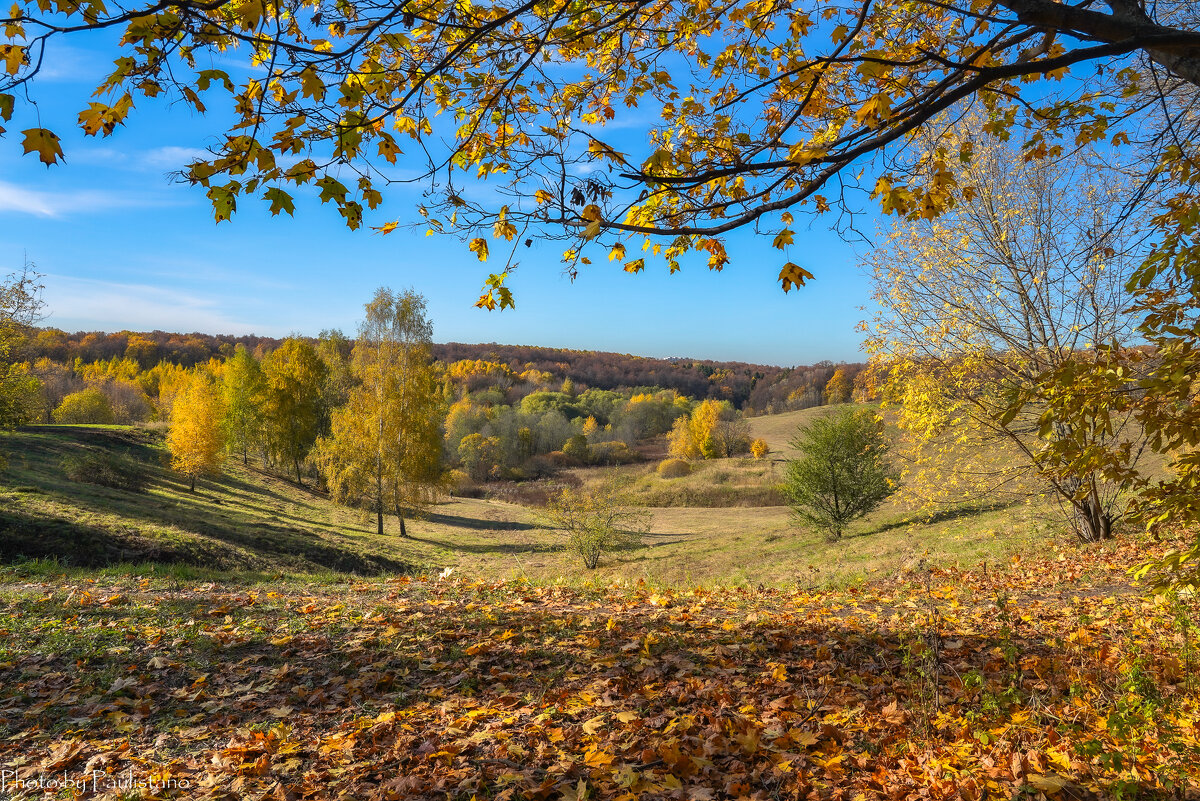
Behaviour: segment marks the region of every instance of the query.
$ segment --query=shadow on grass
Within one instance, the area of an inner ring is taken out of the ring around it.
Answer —
[[[264,495],[285,504],[295,502],[266,488],[251,498],[240,498],[232,493],[259,490],[254,485],[232,476],[198,484],[198,492],[190,493],[186,483],[162,465],[162,451],[152,446],[153,438],[138,430],[40,427],[30,433],[15,435],[18,454],[14,476],[25,493],[54,501],[73,510],[69,516],[36,506],[0,511],[0,558],[59,558],[71,565],[102,566],[131,561],[177,562],[228,569],[281,569],[308,572],[328,570],[366,575],[411,571],[411,564],[324,537],[311,521],[292,517],[299,525],[260,515]],[[59,467],[63,455],[93,450],[125,453],[147,472],[150,487],[173,495],[125,491],[69,481]],[[90,514],[112,516],[120,520],[102,523],[86,520]]]
[[[407,539],[452,551],[477,554],[525,554],[557,552],[563,550],[563,546],[557,543],[515,543],[481,544],[470,545],[408,535]]]
[[[31,514],[24,510],[0,509],[0,562],[13,562],[23,559],[57,559],[67,565],[97,567],[126,562],[148,561],[205,564],[220,556],[215,550],[205,553],[194,547],[185,548],[164,542],[149,541],[135,535],[119,533],[108,528],[62,518]]]
[[[516,521],[493,520],[456,515],[437,513],[431,513],[424,516],[427,522],[447,525],[482,531],[529,531],[538,527],[532,524]]]
[[[927,525],[964,519],[995,511],[1001,511],[1023,504],[1022,500],[1011,500],[968,504],[940,509],[927,516],[913,515],[883,523],[869,529],[845,535],[842,539],[848,539],[871,535],[906,527],[915,523]]]

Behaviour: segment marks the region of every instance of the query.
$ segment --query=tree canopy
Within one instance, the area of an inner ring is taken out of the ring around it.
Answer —
[[[638,0],[634,2],[559,0],[316,0],[172,2],[165,0],[18,0],[5,18],[0,117],[18,119],[22,148],[50,165],[64,157],[58,135],[37,122],[37,74],[55,61],[53,40],[100,29],[122,33],[112,72],[81,105],[78,123],[88,135],[109,135],[146,99],[164,95],[201,111],[222,103],[234,114],[210,155],[181,166],[181,177],[205,189],[219,221],[233,214],[241,197],[259,197],[275,214],[294,211],[296,192],[313,192],[357,228],[395,180],[421,180],[429,191],[420,226],[462,235],[482,261],[498,243],[507,267],[534,237],[562,237],[568,271],[589,263],[585,245],[596,244],[633,273],[645,268],[645,258],[626,253],[625,239],[641,240],[674,271],[685,253],[700,253],[714,270],[728,263],[723,235],[745,226],[765,227],[782,250],[793,241],[796,213],[856,209],[856,192],[877,197],[886,212],[933,216],[952,202],[953,178],[944,165],[971,152],[934,152],[920,171],[901,147],[936,115],[974,100],[987,109],[993,134],[1027,123],[1033,157],[1096,140],[1121,145],[1139,137],[1156,149],[1179,140],[1200,75],[1200,39],[1191,5],[1175,2],[1150,5],[1128,0],[1069,5],[1047,0],[860,0],[838,4],[776,0]],[[235,47],[252,61],[251,76],[239,84],[217,56]],[[490,278],[480,304],[490,307],[512,303],[502,272]],[[812,276],[806,268],[786,261],[779,277],[784,290]],[[480,179],[489,191],[463,191]],[[400,221],[375,226],[391,232]]]
[[[897,222],[887,240],[871,256],[876,313],[865,338],[885,399],[898,405],[908,476],[905,493],[928,504],[1052,493],[1070,512],[1071,526],[1085,542],[1106,539],[1119,519],[1129,479],[1105,480],[1080,463],[1064,472],[1058,443],[1069,441],[1125,453],[1124,465],[1134,469],[1146,442],[1129,409],[1096,427],[1062,413],[1044,428],[1039,420],[1046,404],[1028,399],[1047,372],[1078,362],[1098,344],[1122,349],[1143,341],[1133,335],[1138,321],[1126,286],[1145,250],[1147,220],[1125,210],[1124,198],[1132,190],[1121,174],[1089,147],[1054,160],[1022,161],[1019,142],[1003,142],[966,124],[950,131],[949,142],[974,141],[973,162],[951,166],[958,183],[974,191],[937,219]]]
[[[425,298],[410,290],[398,293],[380,287],[368,305],[352,351],[352,377],[358,382],[350,389],[346,402],[332,412],[330,435],[318,441],[318,460],[334,498],[340,501],[363,502],[376,513],[377,533],[382,536],[384,508],[389,499],[398,518],[402,537],[407,534],[403,511],[427,505],[438,484],[441,471],[442,424],[445,414],[429,351],[433,325],[426,315]]]

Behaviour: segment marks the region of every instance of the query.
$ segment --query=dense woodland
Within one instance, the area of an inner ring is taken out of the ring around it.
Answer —
[[[852,382],[864,365],[824,362],[809,366],[787,367],[683,358],[660,359],[623,354],[516,345],[447,343],[431,345],[432,358],[446,365],[482,362],[507,368],[502,374],[473,378],[471,389],[477,389],[494,380],[507,388],[520,383],[520,375],[534,370],[542,383],[549,384],[569,379],[580,388],[610,389],[661,388],[699,399],[727,400],[746,414],[773,413],[822,405],[824,387],[840,366]],[[67,332],[54,328],[32,329],[14,345],[14,360],[43,365],[43,380],[58,387],[64,375],[50,364],[70,366],[81,380],[69,386],[82,389],[82,367],[96,362],[133,361],[141,371],[150,370],[161,362],[186,368],[230,357],[239,344],[261,359],[281,345],[282,339],[249,335],[238,336],[195,333],[141,332]],[[63,396],[58,392],[48,395],[45,402],[51,410]],[[328,332],[323,337],[339,338],[341,332]]]

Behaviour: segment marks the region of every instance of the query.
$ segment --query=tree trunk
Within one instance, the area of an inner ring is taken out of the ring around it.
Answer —
[[[403,516],[398,513],[397,515],[400,523],[400,536],[403,538],[407,538],[407,534],[405,520]]]
[[[196,477],[193,473],[190,477],[190,483],[189,492],[195,492]]]
[[[1091,543],[1104,541],[1112,538],[1112,519],[1110,515],[1104,512],[1094,492],[1082,501],[1074,502],[1075,522],[1076,532],[1081,541]]]
[[[377,535],[382,536],[384,532],[384,507],[382,481],[382,469],[380,459],[377,454],[376,477],[377,481],[376,494],[377,530]],[[403,531],[403,520],[402,523],[402,533]]]

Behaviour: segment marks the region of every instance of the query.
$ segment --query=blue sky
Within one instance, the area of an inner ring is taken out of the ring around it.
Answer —
[[[868,300],[869,282],[858,265],[865,246],[852,247],[818,225],[797,230],[796,242],[785,255],[770,247],[770,236],[741,232],[727,242],[733,264],[714,274],[697,261],[671,277],[663,264],[647,260],[647,271],[635,276],[602,259],[572,282],[561,273],[559,242],[534,243],[510,281],[518,308],[492,313],[472,307],[488,270],[456,238],[423,236],[400,229],[388,236],[345,229],[335,209],[307,199],[297,203],[296,217],[271,217],[262,204],[244,198],[232,222],[216,224],[202,189],[173,184],[166,177],[220,133],[220,117],[202,118],[181,105],[141,97],[128,125],[106,139],[85,138],[73,121],[113,55],[74,42],[52,44],[50,68],[33,89],[41,124],[60,134],[67,162],[46,169],[35,157],[21,155],[19,130],[36,125],[33,109],[20,107],[0,145],[0,272],[10,272],[28,258],[45,277],[48,324],[69,330],[146,330],[269,335],[314,334],[327,327],[353,332],[364,303],[376,287],[412,288],[426,295],[437,341],[494,342],[626,352],[650,356],[684,356],[789,365],[862,360],[856,328]],[[413,220],[417,192],[392,193],[383,207],[367,218],[367,225]],[[784,295],[775,279],[784,260],[796,261],[817,275],[808,287]],[[869,217],[860,228],[874,230]]]

